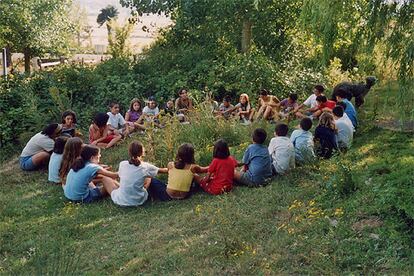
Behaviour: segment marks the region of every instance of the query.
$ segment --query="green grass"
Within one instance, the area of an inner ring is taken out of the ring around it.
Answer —
[[[46,172],[25,173],[18,169],[17,160],[2,164],[0,175],[0,272],[10,274],[138,274],[347,274],[410,274],[414,271],[413,264],[413,194],[414,140],[412,134],[380,129],[372,125],[367,112],[355,138],[355,143],[349,152],[329,160],[296,169],[287,176],[276,179],[271,185],[257,189],[238,187],[229,194],[215,197],[199,193],[187,200],[170,202],[150,202],[140,208],[119,208],[108,199],[95,204],[83,205],[69,203],[64,199],[62,188],[48,184]],[[210,154],[208,147],[215,138],[222,135],[232,142],[232,151],[239,159],[252,128],[229,127],[212,122],[199,122],[178,133],[156,133],[144,142],[149,149],[148,160],[155,159],[155,149],[160,157],[156,163],[161,166],[173,153],[175,145],[185,140],[195,143],[198,160],[204,164],[208,163]],[[103,152],[103,161],[116,167],[120,161],[127,158],[126,144]],[[266,125],[269,133],[274,126]],[[169,152],[168,143],[174,146]]]

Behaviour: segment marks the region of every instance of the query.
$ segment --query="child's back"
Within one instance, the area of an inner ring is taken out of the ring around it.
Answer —
[[[295,167],[295,152],[294,147],[292,143],[288,137],[284,136],[278,136],[271,139],[268,149],[270,154],[272,158],[272,164],[277,174],[284,174],[291,169]]]
[[[243,157],[243,162],[247,167],[246,173],[252,182],[257,185],[262,185],[266,180],[272,176],[271,169],[271,158],[269,154],[268,150],[265,145],[259,144],[250,144],[246,150]]]
[[[78,201],[83,200],[88,197],[90,191],[89,190],[88,186],[97,173],[101,168],[98,164],[90,163],[92,162],[87,162],[84,167],[75,172],[72,168],[67,175],[66,184],[64,187],[64,193],[67,198],[71,200]]]
[[[51,182],[57,183],[61,183],[61,180],[59,176],[59,170],[61,166],[63,154],[58,154],[53,152],[51,156],[49,161],[48,172],[48,180]]]
[[[114,203],[121,206],[135,206],[142,205],[146,201],[148,197],[148,193],[144,186],[144,182],[147,177],[154,177],[157,175],[159,168],[151,164],[145,162],[141,162],[139,166],[132,164],[128,161],[121,161],[119,167],[120,187],[111,193],[111,197]]]
[[[238,164],[236,160],[232,156],[228,156],[228,157],[224,159],[218,158],[214,158],[209,166],[208,172],[212,175],[211,181],[205,185],[200,184],[204,190],[210,194],[217,195],[222,193],[231,191],[233,187],[234,171]]]
[[[302,129],[298,129],[293,131],[290,138],[293,145],[295,149],[295,158],[296,162],[301,163],[309,161],[315,157],[314,150],[313,134],[309,131],[306,131]]]

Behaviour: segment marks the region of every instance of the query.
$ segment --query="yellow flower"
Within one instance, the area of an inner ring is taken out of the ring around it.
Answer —
[[[337,216],[338,217],[343,215],[344,213],[343,209],[342,208],[342,207],[335,209],[335,216]]]

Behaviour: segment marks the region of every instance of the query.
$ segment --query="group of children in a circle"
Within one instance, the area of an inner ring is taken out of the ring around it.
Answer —
[[[215,142],[212,155],[213,159],[209,166],[203,167],[195,164],[193,144],[184,143],[178,148],[175,160],[167,164],[166,168],[159,168],[143,160],[146,151],[140,142],[134,141],[130,143],[128,148],[129,160],[120,162],[118,172],[112,171],[111,167],[100,164],[101,148],[108,148],[114,145],[125,136],[136,130],[145,131],[147,126],[146,121],[159,124],[158,118],[161,114],[153,98],[148,100],[148,104],[142,111],[139,99],[133,99],[124,119],[119,113],[119,105],[115,103],[111,104],[109,113],[98,113],[89,129],[89,144],[85,144],[77,135],[76,124],[76,114],[72,111],[65,111],[62,115],[62,123],[49,125],[32,137],[23,150],[20,159],[20,167],[27,171],[35,170],[48,163],[49,173],[49,181],[63,185],[65,197],[71,201],[89,203],[110,195],[114,203],[121,206],[141,206],[149,197],[163,201],[188,198],[198,187],[210,194],[215,195],[231,191],[234,185],[242,185],[253,187],[265,185],[276,175],[284,175],[298,164],[309,162],[316,157],[329,158],[335,150],[345,150],[350,147],[356,126],[356,112],[351,102],[347,99],[345,90],[336,94],[336,102],[328,100],[323,94],[325,88],[321,85],[316,85],[312,95],[299,106],[296,94],[290,94],[288,98],[280,101],[265,90],[260,90],[258,110],[251,108],[248,95],[244,94],[240,95],[240,101],[236,106],[232,106],[227,96],[217,109],[213,101],[209,102],[213,114],[218,117],[228,118],[233,116],[246,123],[263,118],[269,120],[293,117],[301,118],[300,127],[288,137],[288,125],[284,123],[277,123],[273,137],[268,146],[264,145],[267,137],[266,130],[258,128],[252,132],[252,142],[245,151],[241,163],[231,156],[228,143],[221,139]],[[189,121],[188,115],[194,107],[185,89],[179,91],[179,98],[174,102],[169,100],[163,113],[178,117],[181,122]],[[312,127],[312,118],[320,120],[314,135],[309,131]],[[156,178],[158,174],[168,174],[167,185]],[[314,147],[314,141],[318,141],[318,146]]]

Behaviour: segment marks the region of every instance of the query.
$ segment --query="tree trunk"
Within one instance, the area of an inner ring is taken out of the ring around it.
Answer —
[[[24,51],[24,56],[25,68],[25,72],[26,74],[30,74],[31,70],[30,62],[31,56],[31,52],[29,48],[25,48]]]
[[[241,47],[242,53],[245,53],[249,51],[251,46],[252,32],[252,24],[250,20],[244,20],[243,24],[242,33],[242,38]]]
[[[8,45],[6,48],[6,57],[7,65],[10,69],[11,68],[13,67],[12,60],[12,54],[11,49]]]
[[[106,25],[108,34],[108,43],[111,48],[113,42],[112,39],[112,29],[110,25],[110,24],[109,20],[107,23],[106,21]]]

